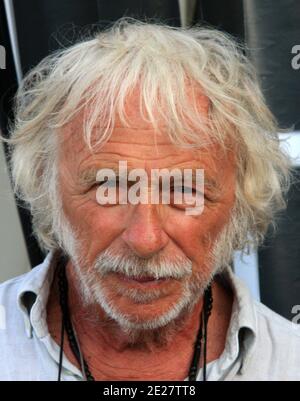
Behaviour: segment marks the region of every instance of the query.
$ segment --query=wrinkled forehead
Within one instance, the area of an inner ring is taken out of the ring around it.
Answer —
[[[94,149],[91,153],[83,140],[79,141],[73,135],[60,149],[60,159],[65,165],[69,165],[76,172],[87,170],[94,175],[99,168],[109,168],[116,167],[120,161],[127,163],[129,170],[133,168],[143,168],[149,171],[153,168],[163,168],[172,169],[177,167],[182,169],[187,168],[193,169],[200,168],[205,169],[205,174],[215,175],[226,174],[230,166],[234,167],[235,154],[230,151],[224,153],[223,148],[217,144],[210,145],[208,148],[194,149],[196,148],[189,149],[183,148],[171,142],[167,134],[163,132],[156,132],[151,128],[144,127],[134,128],[115,127],[109,140],[98,149]]]

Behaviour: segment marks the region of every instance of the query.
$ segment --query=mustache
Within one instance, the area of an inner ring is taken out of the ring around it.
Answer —
[[[176,256],[168,259],[161,255],[155,255],[150,258],[142,258],[134,254],[122,254],[113,252],[108,249],[101,253],[96,259],[94,265],[94,269],[102,276],[111,273],[118,273],[123,274],[129,277],[134,277],[139,278],[147,276],[156,278],[154,279],[167,278],[182,279],[192,274],[192,262],[189,258]]]

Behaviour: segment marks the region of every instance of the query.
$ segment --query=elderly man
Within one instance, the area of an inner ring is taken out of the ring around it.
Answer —
[[[12,171],[16,192],[28,205],[32,214],[34,231],[43,249],[48,252],[45,261],[27,274],[2,284],[0,291],[0,302],[6,310],[6,329],[0,332],[0,379],[13,380],[277,380],[300,379],[300,335],[299,328],[252,299],[247,289],[231,272],[232,252],[260,244],[277,211],[285,207],[284,194],[288,190],[291,171],[289,161],[280,149],[275,122],[263,99],[253,71],[247,59],[230,38],[218,31],[200,28],[186,30],[122,19],[110,29],[88,40],[49,56],[27,75],[17,95],[15,124],[9,141],[12,147]],[[176,180],[191,171],[190,180]],[[146,196],[156,191],[159,200]]]

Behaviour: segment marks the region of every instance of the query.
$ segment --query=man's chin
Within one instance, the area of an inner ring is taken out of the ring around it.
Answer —
[[[150,282],[142,283],[138,281],[125,279],[120,274],[112,273],[101,275],[97,274],[83,275],[80,270],[80,276],[84,298],[86,305],[91,304],[100,306],[107,318],[115,323],[124,330],[130,331],[134,330],[139,331],[146,330],[150,331],[162,329],[175,321],[179,325],[192,310],[203,294],[199,284],[198,285],[189,277],[182,279],[168,279],[157,282]]]
[[[176,291],[169,291],[162,294],[158,292],[152,291],[136,293],[137,292],[130,293],[132,296],[127,293],[121,293],[111,288],[101,288],[96,294],[97,302],[108,316],[112,319],[122,328],[127,331],[134,330],[140,331],[143,330],[154,330],[161,329],[181,317],[182,320],[183,315],[190,311],[197,300],[186,287],[177,283]],[[143,300],[139,297],[145,296],[147,299]],[[136,299],[137,294],[139,298],[138,303]]]

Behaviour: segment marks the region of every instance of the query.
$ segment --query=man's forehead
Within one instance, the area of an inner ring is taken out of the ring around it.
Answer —
[[[228,159],[228,155],[223,154],[221,146],[217,144],[213,144],[206,148],[191,148],[187,149],[173,143],[166,133],[152,130],[133,128],[115,127],[111,136],[108,141],[98,148],[97,147],[91,152],[83,140],[77,141],[73,136],[70,146],[63,147],[62,152],[63,159],[69,160],[80,168],[87,165],[96,164],[100,161],[108,162],[109,161],[116,163],[120,160],[126,160],[140,167],[169,168],[191,162],[196,167],[197,165],[203,168],[208,166],[213,170],[224,158]]]

